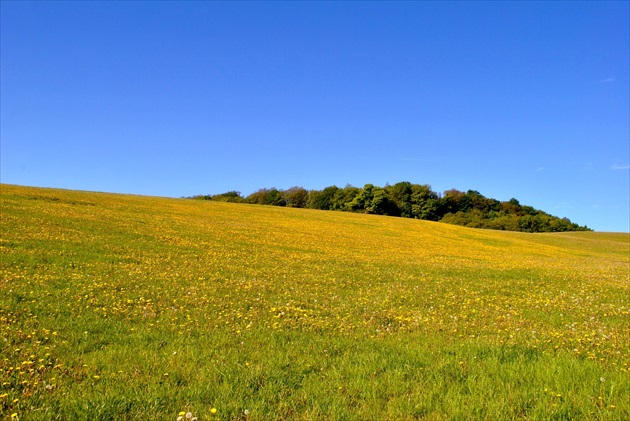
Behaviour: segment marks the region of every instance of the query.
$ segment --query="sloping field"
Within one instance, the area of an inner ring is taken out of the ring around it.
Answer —
[[[366,215],[202,201],[81,192],[1,185],[0,372],[0,416],[6,419],[123,419],[176,420],[180,411],[193,413],[199,420],[334,419],[346,420],[467,419],[630,419],[630,243],[628,234],[596,233],[533,234],[480,230],[424,221]]]

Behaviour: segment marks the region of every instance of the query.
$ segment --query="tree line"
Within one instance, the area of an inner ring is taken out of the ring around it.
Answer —
[[[405,181],[382,187],[367,183],[363,188],[347,185],[342,188],[333,185],[320,190],[309,190],[297,186],[284,190],[273,188],[263,188],[245,197],[239,192],[233,191],[215,195],[200,195],[189,197],[194,199],[291,207],[355,212],[439,221],[468,227],[515,231],[535,232],[590,231],[588,227],[571,222],[568,218],[560,218],[529,206],[523,205],[513,198],[506,202],[486,197],[474,189],[463,192],[455,189],[447,190],[442,195],[432,190],[430,185],[413,184]]]

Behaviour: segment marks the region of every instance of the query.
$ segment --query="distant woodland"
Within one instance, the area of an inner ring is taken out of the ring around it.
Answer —
[[[500,201],[486,197],[474,189],[464,192],[454,189],[448,190],[441,194],[433,191],[429,185],[413,184],[405,181],[383,187],[367,184],[362,188],[347,185],[342,188],[333,185],[320,190],[308,190],[298,186],[283,190],[272,188],[263,188],[244,198],[238,191],[232,191],[215,195],[200,195],[189,197],[193,199],[268,205],[325,210],[331,210],[394,216],[444,222],[468,227],[515,231],[534,232],[590,231],[589,227],[576,225],[568,219],[553,216],[529,206],[521,205],[518,200]]]

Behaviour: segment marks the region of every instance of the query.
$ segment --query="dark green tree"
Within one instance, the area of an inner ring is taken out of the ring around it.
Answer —
[[[210,200],[237,203],[242,203],[246,200],[241,196],[241,193],[237,191],[229,191],[224,193],[212,196]]]
[[[412,191],[411,198],[411,213],[414,218],[428,220],[438,220],[439,198],[438,194],[431,190],[431,186],[426,184],[425,185],[413,184],[411,187]]]
[[[407,181],[397,183],[391,186],[386,187],[385,189],[390,197],[395,203],[399,211],[401,217],[413,218],[411,197],[412,195],[412,184]]]
[[[282,192],[275,188],[268,189],[264,188],[253,193],[246,198],[246,203],[280,206],[285,206],[286,204],[283,197]]]
[[[283,192],[282,191],[282,196],[285,203],[287,207],[293,207],[302,208],[306,207],[309,193],[306,189],[302,188],[303,187],[294,186]]]
[[[456,213],[461,210],[460,205],[460,201],[465,194],[465,193],[460,191],[456,189],[452,189],[445,191],[441,200],[441,206],[443,214],[452,213]]]
[[[313,209],[328,210],[334,210],[335,198],[337,193],[340,189],[336,186],[333,185],[325,188],[321,191],[313,190],[309,192],[308,203],[308,207]]]
[[[558,218],[530,206],[522,205],[514,197],[505,203],[486,197],[476,190],[469,190],[465,193],[456,189],[446,190],[442,196],[431,190],[431,186],[415,184],[405,181],[383,187],[367,184],[361,189],[348,184],[343,188],[330,186],[321,191],[313,190],[309,192],[304,188],[296,186],[284,191],[275,188],[259,190],[242,199],[239,192],[233,191],[213,196],[209,195],[192,196],[193,199],[211,200],[295,207],[309,207],[314,209],[351,211],[385,215],[411,217],[421,219],[439,221],[472,227],[532,232],[591,230],[587,227],[578,225],[565,218]]]
[[[373,184],[366,184],[361,190],[353,199],[349,204],[350,210],[355,211],[363,211],[367,212],[368,207],[370,207],[372,203],[374,186]]]
[[[350,205],[356,197],[360,194],[362,189],[353,186],[348,184],[342,189],[337,190],[334,196],[332,205],[332,209],[335,210],[348,211],[352,210]]]

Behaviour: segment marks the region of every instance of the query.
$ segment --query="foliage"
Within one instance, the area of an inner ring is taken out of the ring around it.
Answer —
[[[335,201],[337,193],[340,189],[336,186],[329,186],[321,191],[311,190],[309,194],[307,202],[307,206],[312,209],[329,210],[335,209]]]
[[[234,200],[225,200],[226,196],[233,199],[235,191],[213,196],[211,195],[192,197],[209,200],[226,201],[327,210],[349,211],[443,222],[477,228],[530,232],[547,232],[590,231],[588,227],[572,223],[569,219],[553,216],[529,206],[523,205],[515,198],[505,202],[485,197],[477,191],[471,190],[464,192],[454,189],[448,190],[441,195],[431,190],[431,186],[415,184],[406,181],[383,187],[366,184],[362,189],[348,185],[342,189],[335,186],[329,186],[320,191],[314,190],[308,191],[301,187],[293,187],[285,191],[276,189],[261,189],[242,199],[238,193]]]
[[[293,207],[302,208],[306,207],[308,200],[308,196],[309,194],[307,190],[301,187],[295,186],[287,190],[282,193],[284,201],[288,207]]]
[[[280,206],[286,206],[287,203],[284,196],[284,192],[283,192],[275,188],[268,189],[264,188],[257,191],[246,197],[246,203],[255,204],[269,205]]]
[[[231,191],[220,194],[214,195],[198,195],[189,197],[190,199],[203,200],[211,200],[224,202],[239,203],[244,203],[246,200],[242,197],[240,192],[236,191]]]
[[[366,184],[363,188],[354,198],[349,205],[350,209],[354,211],[362,211],[366,213],[382,215],[399,216],[400,214],[394,201],[389,196],[387,192],[383,188],[377,187],[371,184]]]
[[[0,252],[0,418],[26,420],[71,419],[130,419],[175,420],[182,411],[201,420],[336,419],[359,420],[447,419],[630,419],[630,378],[629,235],[587,232],[532,235],[514,232],[486,231],[411,219],[216,202],[93,193],[0,185]]]

